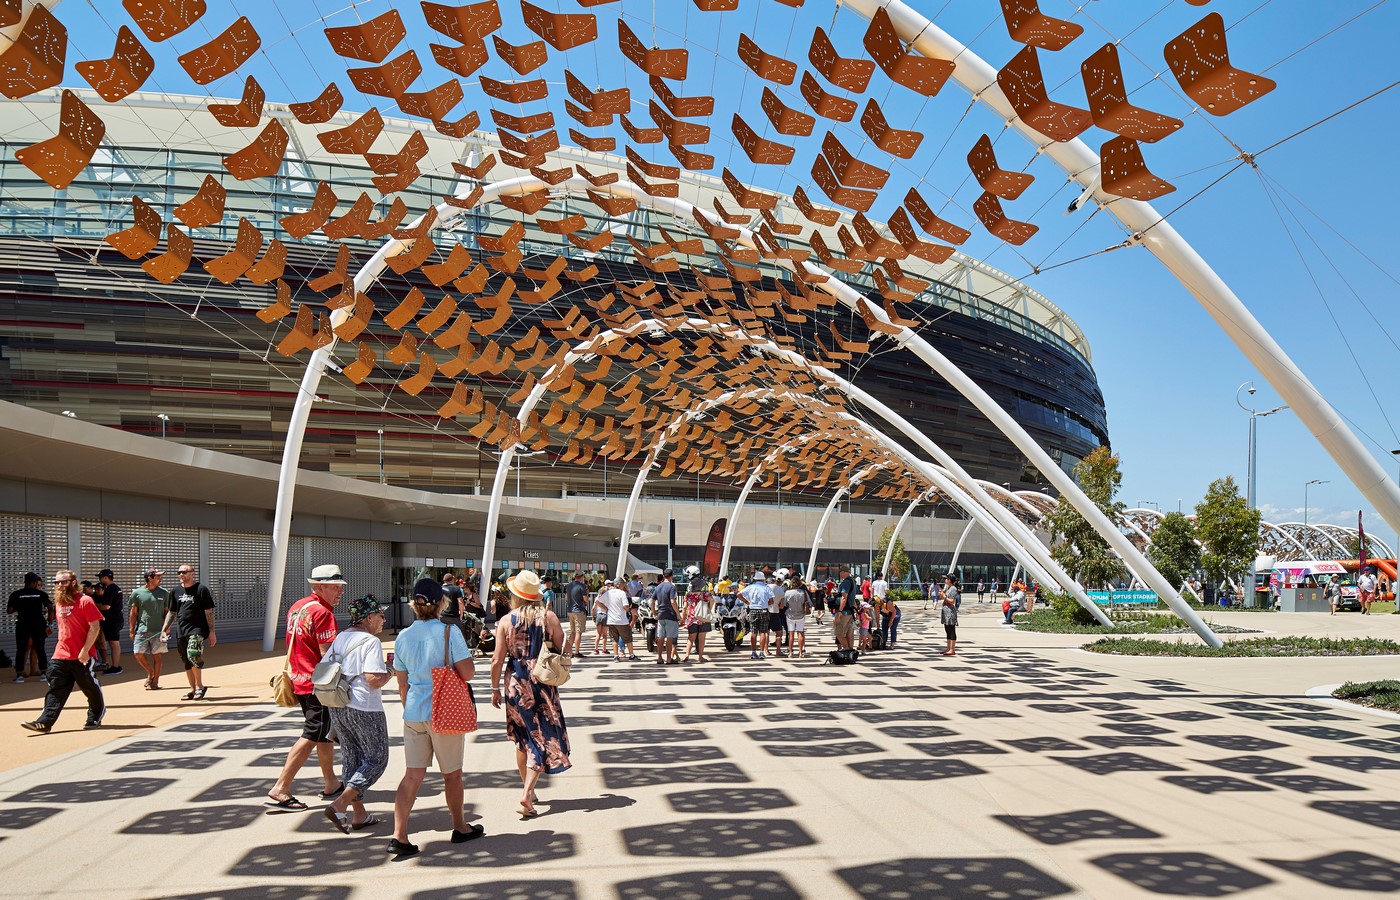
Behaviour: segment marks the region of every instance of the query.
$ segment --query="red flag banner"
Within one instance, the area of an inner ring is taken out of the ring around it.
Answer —
[[[718,576],[727,522],[727,518],[719,518],[712,525],[707,540],[702,563],[702,574],[708,577]]]

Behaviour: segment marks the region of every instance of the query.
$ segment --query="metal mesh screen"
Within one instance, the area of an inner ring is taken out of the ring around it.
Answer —
[[[203,580],[215,597],[218,633],[221,640],[230,641],[250,640],[261,636],[269,575],[271,541],[267,534],[210,531],[208,535],[209,549],[208,571]]]
[[[4,553],[0,553],[0,588],[8,598],[9,592],[24,587],[23,576],[31,570],[45,579],[43,588],[52,595],[52,585],[48,583],[55,570],[66,566],[68,561],[68,541],[67,520],[59,518],[4,514],[0,518],[0,547],[4,547]],[[8,639],[14,634],[14,618],[7,615],[0,618],[0,634],[7,638],[4,643],[7,653],[13,650],[13,641]]]
[[[348,584],[336,612],[341,616],[349,600],[372,593],[382,600],[388,600],[391,594],[391,544],[384,542],[306,537],[305,542],[305,567],[300,573],[288,573],[289,582],[294,576],[301,593],[296,596],[304,596],[306,592],[306,578],[312,567],[332,563],[340,566]]]
[[[172,573],[179,565],[187,563],[199,567],[199,529],[125,522],[100,522],[84,520],[81,524],[81,579],[96,581],[98,570],[112,568],[117,583],[126,594],[143,585],[142,570],[150,566]],[[179,581],[171,577],[174,586]]]

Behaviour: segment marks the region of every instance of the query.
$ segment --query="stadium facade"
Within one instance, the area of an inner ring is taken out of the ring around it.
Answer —
[[[0,106],[9,118],[0,152],[0,399],[128,432],[257,461],[278,462],[304,359],[279,355],[275,349],[290,320],[266,325],[255,314],[275,301],[275,286],[222,285],[198,264],[228,250],[241,217],[289,247],[285,278],[296,301],[323,301],[306,283],[334,268],[337,246],[315,235],[298,241],[281,230],[280,217],[308,209],[318,182],[325,182],[347,204],[362,192],[379,197],[362,158],[327,155],[307,127],[269,103],[293,139],[278,176],[244,182],[231,180],[219,162],[246,142],[244,134],[215,126],[201,98],[135,94],[107,118],[108,132],[94,162],[65,190],[55,192],[15,159],[15,151],[51,134],[58,94],[47,92]],[[939,266],[910,257],[903,266],[908,276],[928,282],[911,306],[924,322],[918,331],[989,391],[1065,469],[1108,439],[1106,417],[1086,338],[1072,320],[1049,300],[983,263],[957,253]],[[338,377],[323,379],[299,464],[306,470],[447,495],[489,492],[495,452],[435,412],[447,397],[435,384],[415,398],[395,388],[408,371],[382,365],[360,386]],[[1018,489],[1041,489],[1045,480],[989,422],[910,353],[891,347],[841,371],[936,439],[977,478]],[[608,248],[584,254],[525,217],[524,265],[544,265],[558,255],[585,256],[603,275],[571,290],[605,294],[609,284],[656,278],[635,248],[699,234],[694,225],[640,211],[609,217],[592,204],[566,198],[550,207],[617,236]],[[168,222],[209,176],[227,189],[222,221],[194,231],[196,263],[173,284],[159,284],[102,239],[131,222],[130,196],[139,196]],[[610,502],[630,488],[636,465],[555,466],[553,449],[525,460],[506,493],[543,510],[572,510],[591,498]],[[405,222],[464,186],[449,163],[474,164],[498,148],[494,135],[479,133],[462,142],[428,133],[424,175],[400,195],[410,209]],[[656,533],[678,503],[724,504],[738,492],[735,484],[688,477],[650,480],[640,518],[652,527],[634,551],[644,559],[660,559]],[[814,356],[838,334],[853,342],[874,342],[859,317],[832,307],[780,326],[794,347]],[[479,255],[479,237],[501,234],[523,217],[498,204],[473,210],[454,223],[454,238]],[[416,286],[432,301],[444,292],[415,269],[406,276],[387,274],[367,293],[382,315]],[[599,174],[625,171],[624,158],[562,147],[551,160]],[[714,177],[682,173],[681,195],[706,209],[725,189]],[[547,304],[528,308],[519,297],[506,341],[553,317]],[[717,266],[712,257],[679,255],[683,266],[665,279],[680,288]],[[474,386],[503,406],[521,387],[507,375],[479,377]],[[757,503],[821,505],[825,496],[759,494]],[[858,500],[847,513],[856,520],[901,512]],[[872,293],[880,288],[870,263],[847,278]],[[386,118],[385,133],[397,144],[418,125]],[[350,240],[352,274],[378,245]],[[373,324],[361,339],[392,346],[399,335]],[[735,560],[763,561],[771,548],[740,546]],[[929,565],[949,547],[910,548]],[[682,533],[674,552],[684,560],[699,551]],[[970,554],[968,564],[1005,561],[994,552]],[[796,208],[780,202],[776,220],[796,221]],[[378,198],[371,222],[391,212],[387,198]],[[353,346],[338,352],[340,365],[353,360]],[[500,166],[486,180],[514,174]],[[864,541],[846,550],[866,556]]]

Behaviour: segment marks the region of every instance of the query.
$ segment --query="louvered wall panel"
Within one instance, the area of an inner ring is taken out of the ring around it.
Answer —
[[[0,546],[5,549],[0,555],[0,588],[8,598],[8,592],[24,587],[23,576],[32,571],[44,577],[43,589],[52,594],[51,578],[56,570],[68,564],[68,541],[67,520],[63,518],[0,514]],[[14,618],[8,615],[0,618],[0,636],[4,636],[3,645],[7,653],[13,653]]]
[[[142,571],[151,566],[169,573],[162,585],[168,589],[178,586],[179,580],[173,573],[182,564],[199,565],[199,529],[172,526],[122,522],[103,522],[85,520],[81,522],[81,564],[80,579],[96,581],[98,570],[112,568],[117,583],[128,596],[135,588],[144,586]]]
[[[204,581],[215,597],[218,634],[221,641],[238,641],[258,639],[261,635],[268,587],[271,545],[268,534],[209,531],[208,536],[210,560]]]
[[[305,542],[305,570],[295,575],[304,595],[306,591],[306,577],[314,566],[332,563],[339,565],[348,582],[340,604],[336,608],[337,616],[343,620],[349,600],[372,593],[385,602],[391,595],[391,546],[388,542],[306,537]]]

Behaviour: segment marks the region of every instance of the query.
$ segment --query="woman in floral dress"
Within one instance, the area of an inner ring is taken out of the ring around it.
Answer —
[[[533,571],[525,571],[507,580],[506,584],[513,600],[513,609],[498,622],[491,671],[493,707],[500,708],[505,701],[507,734],[517,746],[517,764],[523,788],[519,809],[522,818],[537,817],[535,788],[542,771],[557,774],[570,768],[568,736],[557,687],[537,683],[531,676],[532,668],[546,641],[556,649],[563,647],[563,630],[557,616],[543,605],[543,596],[538,577]]]

